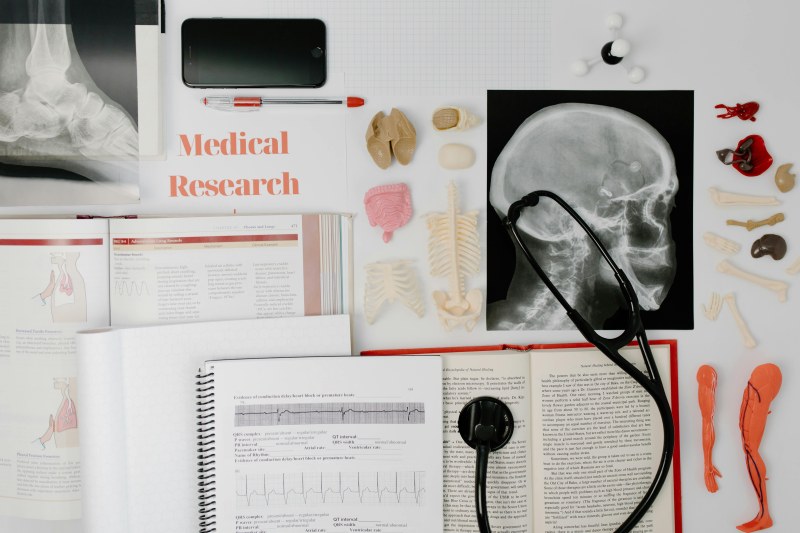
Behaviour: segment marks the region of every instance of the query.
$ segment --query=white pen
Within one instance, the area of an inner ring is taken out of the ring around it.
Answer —
[[[209,96],[203,98],[202,102],[205,106],[216,109],[235,111],[253,111],[267,105],[345,105],[348,107],[361,107],[364,103],[364,99],[359,97],[351,96],[339,98],[334,97],[330,98],[310,98],[288,97],[245,97],[223,96]]]

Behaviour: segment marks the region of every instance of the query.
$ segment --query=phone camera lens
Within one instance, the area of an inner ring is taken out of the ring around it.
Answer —
[[[321,47],[316,47],[311,50],[311,56],[316,59],[318,59],[322,57],[324,53],[324,52]]]

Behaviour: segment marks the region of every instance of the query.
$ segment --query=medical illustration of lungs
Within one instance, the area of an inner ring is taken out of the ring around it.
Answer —
[[[643,310],[657,310],[665,299],[676,273],[676,251],[669,222],[679,184],[672,148],[657,130],[636,115],[615,107],[582,103],[563,103],[543,108],[530,116],[521,124],[502,150],[491,171],[489,202],[502,220],[512,202],[535,190],[550,190],[563,197],[593,229],[632,284]],[[620,309],[620,294],[613,275],[582,230],[568,214],[549,201],[524,211],[518,224],[521,237],[567,300],[597,329]],[[487,329],[569,329],[570,321],[549,291],[517,250],[517,260],[505,299],[492,303],[487,312]]]
[[[74,398],[77,396],[77,378],[53,378],[53,389],[60,391],[60,400],[54,414],[50,414],[47,428],[43,434],[33,441],[43,449],[47,449],[52,441],[56,448],[73,448],[79,446],[78,429],[78,413]]]
[[[38,295],[43,305],[50,305],[53,323],[72,323],[87,322],[87,307],[85,281],[77,265],[80,256],[79,252],[67,252],[65,253],[52,253],[50,259],[51,267],[48,281],[45,287]]]

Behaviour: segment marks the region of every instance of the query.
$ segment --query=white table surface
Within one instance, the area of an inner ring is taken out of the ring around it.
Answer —
[[[800,302],[796,286],[790,289],[788,303],[780,304],[763,290],[714,272],[720,255],[704,246],[701,236],[707,229],[726,235],[722,220],[748,212],[717,208],[708,198],[707,187],[742,190],[735,171],[720,166],[714,152],[753,132],[764,136],[777,163],[794,162],[800,166],[800,148],[795,131],[800,114],[796,100],[800,79],[796,58],[800,40],[796,28],[800,7],[790,2],[757,3],[740,0],[693,2],[682,0],[652,2],[579,0],[543,2],[541,13],[549,15],[551,25],[530,31],[549,31],[549,46],[531,53],[547,70],[525,85],[521,69],[530,68],[530,61],[508,62],[510,88],[553,89],[691,89],[695,90],[694,243],[695,330],[691,331],[650,331],[650,338],[676,338],[679,342],[679,366],[684,532],[734,531],[734,526],[752,518],[758,510],[741,451],[738,417],[742,391],[754,366],[771,361],[783,369],[783,387],[773,406],[761,450],[768,466],[770,507],[776,533],[796,531],[800,516],[793,485],[800,476],[800,462],[792,451],[800,435],[800,424],[793,423],[793,409],[800,406],[796,339]],[[400,169],[380,176],[361,146],[364,127],[374,112],[400,104],[412,115],[427,120],[433,100],[419,96],[436,92],[435,102],[448,103],[447,92],[435,87],[414,87],[413,80],[423,80],[421,73],[409,72],[406,86],[362,92],[369,104],[348,116],[348,167],[350,210],[356,213],[356,243],[376,243],[356,249],[356,273],[365,261],[377,259],[382,242],[369,232],[359,200],[373,175],[383,180],[405,177]],[[580,340],[576,332],[488,333],[481,324],[471,333],[446,334],[438,329],[431,304],[423,323],[398,312],[395,323],[367,327],[358,306],[354,318],[355,349],[408,346],[408,325],[419,334],[413,345],[482,344],[505,342],[560,342]],[[169,3],[165,69],[165,105],[184,92],[177,69],[180,21],[190,16],[268,16],[273,15],[316,16],[312,3],[298,2],[294,8],[271,11],[269,3],[235,0],[222,4],[208,0]],[[585,78],[574,78],[568,68],[573,60],[593,54],[609,37],[603,21],[609,12],[623,13],[626,22],[623,34],[635,47],[627,62],[644,66],[648,77],[641,85],[630,85],[620,70],[601,66]],[[700,420],[695,373],[702,363],[712,364],[718,371],[715,464],[723,473],[718,494],[708,494],[704,488]],[[707,322],[698,309],[712,291],[737,291],[740,307],[760,345],[754,349],[744,349],[729,313],[723,313],[717,322]],[[798,285],[800,278],[777,274],[800,254],[799,191],[783,196],[787,221],[774,231],[785,235],[789,248],[788,258],[769,272]],[[485,212],[485,152],[479,150],[477,168],[461,179],[465,205]],[[756,123],[716,120],[713,105],[757,100],[763,105]],[[0,518],[0,531],[81,532],[80,522],[39,523]],[[431,198],[440,190],[442,201],[424,199],[416,211],[443,207],[446,177],[432,177]],[[776,194],[770,171],[746,190],[754,194]],[[484,97],[452,88],[453,101],[478,106]],[[513,11],[528,3],[524,0],[493,2],[495,9]],[[416,245],[418,257],[424,257],[424,239],[397,246],[395,254]],[[457,9],[458,2],[430,1],[430,10]],[[434,148],[421,149],[419,157],[431,161],[431,173],[436,173]],[[486,130],[478,130],[469,137],[478,147]],[[178,127],[167,114],[167,137]],[[369,2],[329,2],[356,8]],[[155,210],[143,196],[142,213]],[[355,83],[345,86],[354,95],[362,87]],[[358,50],[345,48],[338,53],[358,56]],[[395,57],[403,51],[386,50],[387,58]],[[345,65],[347,57],[331,58]],[[426,176],[412,176],[418,185]],[[342,30],[329,25],[329,33]],[[485,288],[485,279],[475,283]]]

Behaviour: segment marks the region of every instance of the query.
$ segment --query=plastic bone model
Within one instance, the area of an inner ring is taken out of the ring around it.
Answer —
[[[629,41],[619,37],[619,31],[622,27],[623,23],[623,19],[621,15],[617,14],[611,14],[606,19],[606,26],[613,33],[614,40],[608,42],[601,48],[600,57],[596,57],[589,60],[580,59],[572,63],[571,68],[574,75],[579,76],[583,76],[587,74],[592,66],[602,61],[609,65],[615,65],[621,62],[626,55],[630,53],[631,49],[631,45]],[[628,79],[631,83],[639,83],[645,78],[645,72],[641,67],[635,66],[626,71]]]
[[[402,183],[374,187],[366,193],[364,199],[365,209],[371,226],[379,226],[384,230],[383,241],[387,243],[391,240],[394,231],[403,226],[410,220],[412,213],[411,200],[409,190],[406,184]]]
[[[768,363],[760,365],[754,369],[744,392],[740,412],[739,426],[741,431],[742,441],[749,476],[758,499],[759,507],[758,515],[750,521],[737,526],[740,531],[751,532],[762,530],[772,526],[773,522],[769,512],[766,483],[767,479],[766,465],[758,450],[762,440],[772,400],[778,395],[782,382],[782,375],[780,370],[776,365]]]
[[[702,419],[702,440],[704,456],[704,479],[707,490],[712,493],[717,492],[718,488],[716,477],[723,477],[713,464],[712,453],[715,440],[714,420],[715,402],[715,394],[717,383],[717,375],[712,366],[702,365],[697,371],[698,393],[698,398]]]
[[[369,324],[373,324],[378,313],[385,303],[400,302],[413,311],[421,318],[424,314],[424,305],[422,301],[417,277],[412,269],[412,260],[401,260],[392,262],[374,262],[366,265],[365,300],[364,306],[366,319]]]
[[[434,291],[433,296],[441,323],[447,331],[462,325],[467,331],[471,331],[479,318],[484,297],[479,289],[472,289],[465,293],[465,277],[479,273],[481,254],[477,230],[477,210],[461,214],[458,205],[458,193],[455,184],[451,181],[448,187],[448,208],[446,212],[428,215],[427,220],[429,232],[428,252],[431,276],[448,278],[448,291]]]

